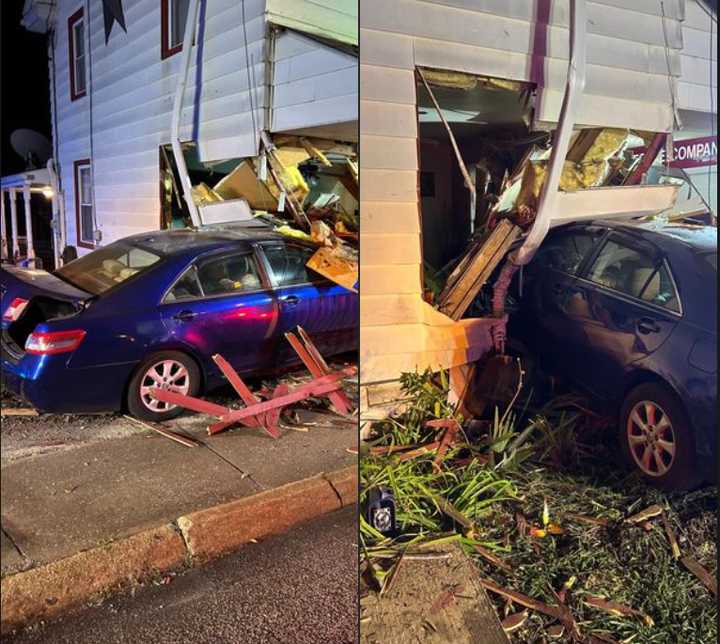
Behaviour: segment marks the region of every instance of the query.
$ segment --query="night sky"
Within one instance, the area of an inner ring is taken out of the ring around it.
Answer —
[[[1,42],[0,78],[2,84],[0,122],[0,138],[2,154],[0,161],[0,168],[3,176],[19,172],[25,170],[25,163],[13,150],[10,144],[10,135],[17,128],[28,128],[36,130],[51,138],[50,110],[47,47],[47,35],[28,32],[20,24],[24,0],[2,0],[0,4],[2,37]]]

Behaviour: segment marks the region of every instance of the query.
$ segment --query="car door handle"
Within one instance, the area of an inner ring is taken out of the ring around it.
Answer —
[[[189,321],[196,317],[198,313],[188,310],[184,310],[173,316],[173,320],[174,319],[181,321]]]
[[[558,295],[562,294],[562,293],[564,289],[563,285],[559,283],[557,283],[553,285],[552,290],[554,294]]]
[[[299,301],[299,297],[298,297],[294,295],[284,297],[280,299],[282,304],[290,307],[295,306],[297,305]]]
[[[637,328],[639,332],[643,334],[658,333],[661,329],[659,325],[653,320],[649,318],[641,318],[637,324]]]

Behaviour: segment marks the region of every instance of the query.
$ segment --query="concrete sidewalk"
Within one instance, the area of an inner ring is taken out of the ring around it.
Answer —
[[[200,416],[186,416],[169,425],[203,441],[205,446],[188,448],[149,431],[140,429],[121,438],[92,443],[3,464],[1,486],[2,514],[2,575],[49,563],[141,531],[174,521],[178,516],[243,498],[324,472],[331,472],[356,463],[358,457],[346,450],[357,447],[358,433],[355,426],[329,414],[322,414],[323,424],[309,425],[306,432],[283,429],[281,438],[276,441],[259,429],[238,428],[212,437],[205,435],[207,419]],[[127,424],[127,420],[118,417],[117,422]]]

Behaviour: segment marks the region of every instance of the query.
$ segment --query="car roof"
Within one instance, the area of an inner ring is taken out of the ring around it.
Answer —
[[[194,255],[223,248],[236,246],[240,243],[247,246],[248,242],[283,239],[282,235],[275,232],[268,225],[249,226],[236,226],[210,226],[197,229],[186,229],[164,230],[143,233],[124,238],[123,241],[140,246],[167,256],[178,256],[190,254]]]
[[[591,225],[600,226],[629,233],[651,242],[663,248],[677,247],[678,242],[701,251],[712,252],[717,252],[717,228],[708,225],[653,221],[636,222],[605,220],[594,220],[581,225]]]

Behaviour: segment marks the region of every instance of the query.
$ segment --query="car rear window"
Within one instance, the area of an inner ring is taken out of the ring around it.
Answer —
[[[131,278],[146,271],[160,260],[162,256],[145,249],[122,242],[117,242],[106,247],[98,249],[67,264],[54,273],[61,278],[79,288],[95,295],[100,295]]]

